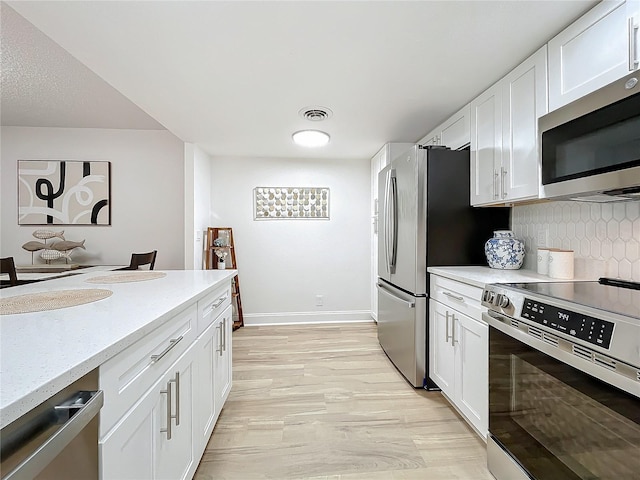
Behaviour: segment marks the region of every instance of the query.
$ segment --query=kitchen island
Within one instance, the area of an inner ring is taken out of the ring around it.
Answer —
[[[92,303],[49,311],[0,316],[0,428],[2,428],[45,400],[113,357],[163,324],[189,304],[196,302],[232,278],[236,274],[235,270],[207,270],[203,271],[167,271],[165,277],[154,280],[101,285],[87,282],[90,278],[116,272],[94,272],[0,290],[0,298],[33,293],[59,290],[104,288],[114,292],[110,297]]]

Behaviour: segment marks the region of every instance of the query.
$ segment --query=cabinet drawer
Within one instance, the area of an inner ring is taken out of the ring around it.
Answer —
[[[481,288],[453,280],[435,275],[431,275],[431,279],[430,294],[431,298],[443,304],[459,311],[473,318],[479,319],[484,309],[481,305],[481,295],[483,290]]]
[[[203,333],[206,329],[217,317],[225,308],[231,304],[231,288],[230,283],[228,283],[198,301],[197,306],[198,310],[197,335]]]
[[[100,437],[106,434],[116,423],[144,394],[188,348],[196,339],[196,322],[198,311],[195,303],[166,322],[149,334],[100,366],[99,373],[99,384],[104,393],[104,404],[100,414]]]

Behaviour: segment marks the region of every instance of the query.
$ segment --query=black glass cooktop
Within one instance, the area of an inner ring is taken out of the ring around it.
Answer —
[[[636,289],[639,284],[632,284],[628,286],[618,286],[615,280],[609,285],[605,278],[598,281],[575,281],[563,282],[506,284],[501,286],[512,288],[520,291],[524,290],[531,293],[550,298],[559,299],[579,305],[587,306],[596,309],[614,313],[640,320],[640,289]]]

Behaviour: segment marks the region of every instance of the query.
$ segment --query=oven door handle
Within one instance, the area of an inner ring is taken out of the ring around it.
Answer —
[[[595,363],[573,354],[571,349],[565,350],[532,336],[528,332],[528,324],[518,319],[518,323],[526,327],[512,327],[510,317],[490,310],[482,314],[482,318],[487,322],[490,328],[489,334],[491,343],[491,327],[526,345],[576,369],[581,372],[586,373],[607,383],[637,396],[638,385],[637,381],[610,370]],[[564,344],[571,345],[565,339]],[[488,353],[491,357],[491,346]],[[551,333],[544,332],[557,337]]]

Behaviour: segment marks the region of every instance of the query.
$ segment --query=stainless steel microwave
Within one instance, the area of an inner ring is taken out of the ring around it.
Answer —
[[[541,198],[568,199],[599,202],[640,199],[640,71],[636,71],[617,81],[544,116],[539,119],[539,139],[541,147]]]

